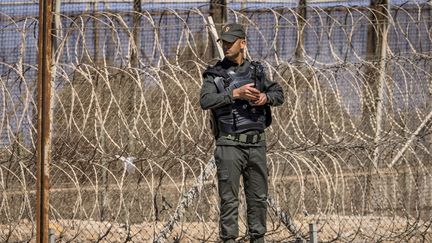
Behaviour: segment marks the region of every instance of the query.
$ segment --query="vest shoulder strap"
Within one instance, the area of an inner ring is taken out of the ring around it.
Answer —
[[[221,61],[218,61],[214,66],[210,66],[204,71],[203,75],[212,75],[218,77],[228,78],[229,76],[225,69],[222,68],[222,66]]]

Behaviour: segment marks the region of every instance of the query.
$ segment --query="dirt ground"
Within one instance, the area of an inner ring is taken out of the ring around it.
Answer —
[[[333,241],[338,242],[432,242],[432,231],[428,222],[422,222],[402,218],[365,216],[360,217],[332,215],[316,215],[305,217],[297,217],[295,224],[304,238],[308,238],[309,222],[316,222],[318,229],[318,237],[320,242]],[[125,224],[87,220],[58,220],[50,222],[50,227],[55,235],[56,242],[152,242],[157,236],[163,227],[163,222],[148,222],[132,225],[128,228]],[[165,242],[217,242],[218,228],[217,222],[206,222],[184,222],[176,225],[168,236]],[[0,242],[13,242],[26,241],[35,242],[35,225],[29,221],[23,221],[13,224],[0,226]],[[288,231],[286,227],[278,222],[268,222],[268,232],[266,236],[267,242],[291,242],[295,241],[295,236]],[[244,236],[246,231],[244,224],[240,224],[240,235]],[[244,238],[242,242],[249,242]]]

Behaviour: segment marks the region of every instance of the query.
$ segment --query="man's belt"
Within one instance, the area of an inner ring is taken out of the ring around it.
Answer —
[[[265,141],[265,134],[263,131],[262,133],[253,135],[243,134],[229,134],[223,133],[222,132],[221,137],[224,137],[226,139],[238,142],[245,143],[253,143],[251,144],[257,143],[261,141]]]

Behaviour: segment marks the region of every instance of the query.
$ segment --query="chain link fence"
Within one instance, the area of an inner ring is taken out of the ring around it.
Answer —
[[[432,41],[432,6],[424,1],[390,5],[389,9],[359,3],[335,6],[329,1],[317,1],[306,6],[291,2],[267,4],[233,0],[227,4],[228,21],[244,23],[248,36],[248,57],[263,63],[270,78],[279,82],[285,90],[286,103],[273,111],[275,120],[267,132],[270,185],[267,240],[277,242],[308,238],[308,223],[317,223],[319,240],[343,242],[432,241],[430,209],[432,205],[431,151]],[[98,3],[62,3],[60,13],[55,14],[53,77],[52,160],[50,167],[50,225],[57,242],[216,242],[218,237],[218,202],[215,173],[212,158],[214,146],[208,123],[208,114],[199,108],[199,92],[204,68],[216,61],[206,17],[211,13],[208,2],[174,3],[143,3],[139,12],[127,1],[102,1]],[[0,241],[10,242],[29,241],[35,238],[36,113],[37,41],[37,2],[1,4],[0,15],[0,144]],[[240,236],[247,241],[244,198],[241,194]]]

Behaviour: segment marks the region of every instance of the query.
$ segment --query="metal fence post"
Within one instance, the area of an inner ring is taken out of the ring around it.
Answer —
[[[55,230],[51,228],[49,230],[49,239],[48,243],[54,243],[56,242],[55,235]]]
[[[43,243],[48,242],[48,231],[49,219],[48,215],[49,209],[49,166],[51,158],[51,81],[52,77],[51,73],[52,49],[51,33],[52,29],[52,9],[53,11],[52,1],[48,0],[40,0],[39,5],[39,13],[38,60],[38,66],[37,99],[38,103],[37,146],[37,176],[36,189],[37,193],[36,198],[36,238],[37,243]]]
[[[222,28],[222,27],[227,20],[227,4],[226,0],[217,0],[213,1],[210,1],[210,16],[211,16],[215,26],[217,34],[218,32],[219,34]],[[213,48],[213,56],[216,57],[219,55],[218,52],[216,45]]]
[[[389,0],[372,0],[370,7],[372,11],[370,14],[372,22],[368,28],[367,36],[366,55],[366,59],[374,64],[367,67],[366,74],[366,82],[367,86],[371,91],[373,96],[367,95],[369,91],[366,87],[364,91],[365,103],[366,105],[363,112],[363,123],[367,124],[366,133],[374,137],[373,143],[375,147],[372,156],[372,161],[368,165],[368,173],[366,178],[365,193],[365,197],[362,210],[364,215],[373,212],[372,198],[373,191],[372,187],[373,181],[373,175],[378,167],[378,163],[380,155],[380,148],[378,144],[381,139],[383,118],[384,114],[383,99],[385,93],[386,71],[387,42],[389,15]],[[391,91],[389,91],[388,95],[392,96]],[[371,125],[375,123],[375,128]]]
[[[317,228],[317,226],[315,222],[309,224],[309,233],[310,237],[309,239],[309,243],[318,243]]]
[[[296,11],[298,15],[298,16],[295,17],[298,18],[298,23],[299,25],[297,29],[297,42],[295,52],[295,62],[297,63],[301,63],[304,61],[305,51],[305,42],[304,44],[305,38],[305,30],[307,15],[307,1],[305,0],[299,0],[297,9]]]

